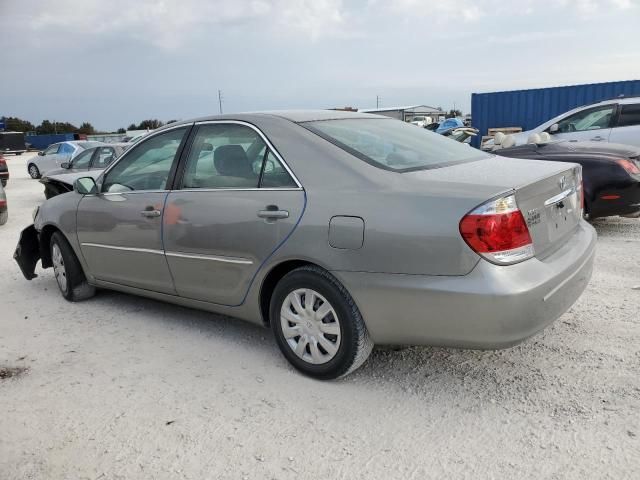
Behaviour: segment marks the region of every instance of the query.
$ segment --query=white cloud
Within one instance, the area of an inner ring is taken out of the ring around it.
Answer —
[[[278,0],[183,0],[179,1],[165,0],[112,0],[108,2],[91,0],[57,0],[55,8],[45,9],[30,18],[29,22],[32,28],[37,31],[54,28],[91,34],[114,32],[122,32],[167,50],[179,48],[191,35],[205,28],[216,26],[221,28],[253,23],[255,29],[272,30],[279,34],[302,34],[316,40],[324,36],[340,34],[344,25],[345,14],[342,0],[302,0],[298,1]]]

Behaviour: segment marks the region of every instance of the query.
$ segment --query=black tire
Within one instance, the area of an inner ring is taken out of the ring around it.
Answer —
[[[15,155],[18,156],[22,155],[23,152],[16,152]]]
[[[28,172],[32,179],[37,179],[41,178],[41,175],[38,168],[35,164],[29,164],[28,167]]]
[[[4,210],[6,211],[0,212],[0,225],[4,225],[8,220],[8,210]]]
[[[286,359],[298,370],[311,377],[324,380],[339,378],[353,372],[365,362],[371,352],[373,345],[361,315],[353,299],[341,283],[327,271],[315,266],[306,266],[291,271],[280,280],[273,293],[270,304],[270,323],[279,347]],[[333,357],[325,363],[315,364],[307,362],[294,353],[293,348],[287,342],[282,330],[280,314],[284,302],[288,295],[296,290],[305,288],[312,289],[327,300],[339,319],[339,323],[341,339],[337,351]]]
[[[4,179],[0,180],[0,181],[3,187],[6,187],[8,182],[8,179]]]
[[[62,295],[66,300],[74,302],[87,299],[95,295],[95,287],[89,285],[81,266],[72,248],[64,236],[59,232],[54,232],[51,238],[50,245],[50,250],[56,279]],[[56,270],[54,256],[55,252],[54,248],[58,248],[62,258],[63,270]],[[62,274],[66,279],[66,283],[57,279]]]

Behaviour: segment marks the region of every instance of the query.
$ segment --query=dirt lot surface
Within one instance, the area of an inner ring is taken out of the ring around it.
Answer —
[[[10,219],[0,230],[0,367],[15,373],[0,379],[0,479],[257,479],[316,478],[355,479],[493,478],[622,479],[640,478],[640,220],[614,218],[596,223],[599,235],[596,268],[590,286],[575,306],[542,334],[513,349],[487,352],[432,348],[411,348],[400,351],[375,350],[365,366],[344,380],[322,383],[293,372],[279,352],[269,331],[235,320],[113,292],[102,292],[92,300],[76,304],[66,302],[60,295],[51,270],[39,270],[40,277],[28,283],[11,258],[20,230],[30,223],[32,208],[44,199],[41,184],[26,177],[26,155],[7,158],[12,176],[7,189]]]

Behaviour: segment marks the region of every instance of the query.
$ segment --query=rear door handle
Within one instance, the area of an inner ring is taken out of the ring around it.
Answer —
[[[289,217],[289,212],[285,210],[279,210],[277,206],[273,205],[268,205],[265,210],[261,210],[257,213],[258,217],[268,219],[284,219]]]
[[[155,209],[152,207],[148,207],[148,208],[140,212],[143,217],[152,218],[158,217],[162,214],[161,213],[160,211]]]

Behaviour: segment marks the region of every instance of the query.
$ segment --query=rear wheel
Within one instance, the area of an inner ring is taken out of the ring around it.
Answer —
[[[7,210],[0,212],[0,225],[4,225],[8,220],[8,210]]]
[[[8,179],[4,179],[0,180],[0,181],[3,187],[7,187],[6,186],[8,182]]]
[[[30,164],[28,167],[28,172],[32,179],[37,179],[41,177],[38,167],[34,164]]]
[[[59,232],[54,232],[51,238],[50,248],[54,274],[60,290],[64,298],[70,301],[80,301],[92,297],[95,293],[95,288],[88,284],[81,266],[72,248],[64,236]]]
[[[361,315],[352,298],[344,287],[328,272],[316,266],[307,266],[294,270],[285,276],[277,285],[272,296],[270,308],[270,321],[278,344],[285,357],[298,370],[312,377],[320,379],[332,379],[347,375],[363,364],[371,352],[373,345]]]

